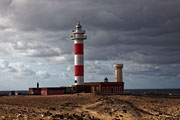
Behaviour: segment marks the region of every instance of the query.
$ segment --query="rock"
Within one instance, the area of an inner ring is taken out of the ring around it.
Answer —
[[[94,119],[97,120],[101,120],[98,118]]]
[[[67,103],[69,102],[63,104],[60,106],[65,107],[73,107],[75,105],[72,103]]]
[[[166,117],[165,120],[177,120],[172,117]]]
[[[85,117],[87,115],[85,113],[81,113],[81,117]]]
[[[88,113],[86,117],[86,118],[91,120],[91,117]]]
[[[57,109],[55,107],[51,107],[50,109],[49,107],[49,110],[53,110],[53,111]]]
[[[124,109],[123,112],[126,113],[127,113],[127,110]]]
[[[44,117],[44,114],[40,114],[41,117]]]
[[[17,117],[19,120],[27,120],[27,115],[18,114]]]
[[[159,111],[159,115],[162,115],[164,113],[160,112]]]
[[[121,120],[119,118],[115,118],[112,120]]]
[[[5,119],[5,116],[1,116],[1,119]]]
[[[63,115],[65,116],[63,117],[67,117],[66,118],[70,115],[67,113]]]
[[[108,114],[112,116],[113,113],[112,112],[108,112],[110,113]]]
[[[78,117],[78,115],[76,115],[75,113],[71,115],[74,117]]]
[[[76,118],[76,120],[83,120],[83,117],[76,115],[72,117]]]
[[[69,120],[73,120],[73,118],[70,114],[67,118]]]
[[[36,114],[34,113],[33,112],[32,117],[36,117]]]
[[[102,100],[104,99],[100,98],[96,101],[104,101]]]
[[[52,116],[52,112],[51,114],[48,110],[45,114],[44,112],[44,117],[48,116]]]
[[[20,115],[19,113],[17,116],[18,119],[18,117],[22,117],[21,113]]]
[[[62,114],[54,114],[56,115],[52,116],[54,119],[59,119],[57,118],[61,119],[64,119],[64,115]]]

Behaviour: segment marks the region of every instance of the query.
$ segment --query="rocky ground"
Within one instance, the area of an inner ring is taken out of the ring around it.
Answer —
[[[149,96],[145,95],[141,96],[126,95],[120,96],[121,95],[111,96],[105,96],[90,94],[83,93],[79,94],[68,95],[48,96],[0,96],[0,120],[59,120],[180,120],[180,96],[156,96],[158,95]]]

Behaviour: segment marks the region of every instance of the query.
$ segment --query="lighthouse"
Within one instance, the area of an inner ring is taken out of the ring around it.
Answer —
[[[43,88],[39,88],[38,84],[37,83],[37,88],[29,88],[29,94],[36,95],[45,95],[43,96],[50,95],[58,95],[62,94],[79,93],[83,92],[90,93],[96,93],[104,95],[119,95],[124,94],[124,86],[122,70],[123,68],[123,64],[114,64],[115,70],[115,78],[116,78],[115,82],[108,82],[108,80],[109,79],[105,78],[104,82],[84,82],[84,40],[88,39],[87,38],[87,36],[85,34],[85,30],[83,30],[81,25],[79,21],[74,29],[76,30],[72,30],[73,36],[72,34],[71,38],[74,42],[74,70],[75,78],[74,83],[75,85],[70,86],[72,87],[53,87]]]
[[[71,36],[71,40],[74,40],[74,65],[75,75],[75,79],[74,84],[77,85],[83,85],[84,83],[84,40],[87,39],[87,36],[83,34],[85,34],[85,30],[83,30],[81,25],[79,21],[76,26],[75,30],[72,30],[73,35]]]

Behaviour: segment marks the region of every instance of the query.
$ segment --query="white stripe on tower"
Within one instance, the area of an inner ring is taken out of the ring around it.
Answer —
[[[75,54],[74,58],[75,62],[74,60],[74,65],[84,65],[84,56],[79,54],[80,55]]]
[[[74,52],[75,56],[74,56],[75,72],[75,85],[83,85],[84,83],[84,54],[83,56],[84,52],[84,48],[83,41],[84,40],[88,37],[84,36],[85,32],[85,30],[82,30],[82,28],[79,22],[76,26],[76,28],[77,29],[73,30],[73,34],[75,35],[71,36],[71,39],[74,40]]]

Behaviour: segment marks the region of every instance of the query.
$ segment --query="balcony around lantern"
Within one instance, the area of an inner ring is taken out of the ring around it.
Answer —
[[[73,36],[71,36],[71,40],[83,40],[87,39],[87,36],[85,35],[81,37]]]
[[[73,34],[79,34],[77,33],[84,34],[85,34],[85,30],[72,30]]]

